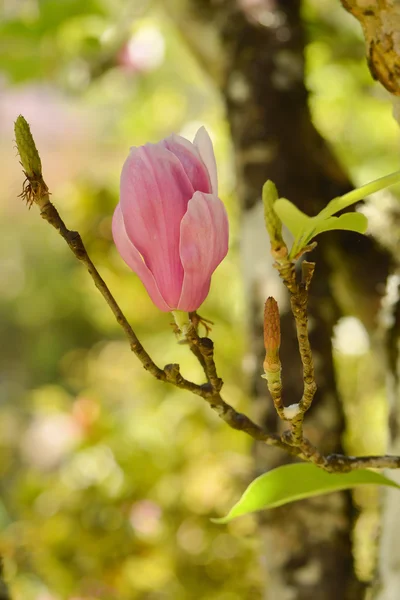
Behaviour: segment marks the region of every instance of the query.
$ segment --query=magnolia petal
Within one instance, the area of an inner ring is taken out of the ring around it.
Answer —
[[[218,189],[217,166],[211,139],[207,131],[204,126],[200,127],[195,136],[193,143],[198,150],[201,158],[207,169],[210,178],[212,189],[212,193],[216,195],[218,194]]]
[[[198,150],[196,146],[184,138],[176,134],[173,134],[161,142],[161,143],[179,159],[195,191],[201,191],[209,194],[212,191],[210,177],[206,166],[201,158]]]
[[[162,311],[170,311],[171,307],[164,301],[153,275],[149,269],[138,251],[128,238],[120,205],[118,204],[113,215],[112,226],[112,231],[115,244],[119,253],[125,262],[140,278],[154,304]]]
[[[120,202],[127,234],[130,240],[143,257],[146,264],[152,272],[161,294],[169,306],[176,308],[182,290],[183,270],[179,253],[180,223],[187,209],[188,202],[193,195],[194,190],[178,158],[171,152],[160,145],[149,144],[140,148],[133,148],[122,169],[120,187]]]
[[[228,219],[224,205],[217,196],[196,191],[189,203],[187,212],[182,219],[180,237],[180,254],[184,272],[182,291],[177,309],[189,312],[197,309],[205,299],[208,293],[213,272],[226,255],[228,250],[228,238],[229,232]]]

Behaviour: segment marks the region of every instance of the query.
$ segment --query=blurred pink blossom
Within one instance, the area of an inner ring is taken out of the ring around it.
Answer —
[[[205,128],[201,127],[196,134],[193,144],[184,138],[174,134],[159,143],[132,148],[122,170],[120,189],[120,201],[113,216],[113,237],[119,253],[128,265],[141,279],[155,305],[162,311],[180,310],[188,312],[196,310],[205,299],[209,291],[212,273],[227,254],[228,246],[228,220],[224,205],[217,195],[217,175],[216,164],[211,140]]]
[[[153,71],[161,65],[164,59],[165,51],[165,44],[164,39],[160,31],[153,27],[143,27],[132,36],[124,45],[121,49],[118,56],[118,63],[123,67],[130,71],[140,73],[144,73]]]
[[[57,467],[81,440],[81,432],[71,416],[65,413],[54,413],[56,414],[40,415],[36,416],[31,423],[21,441],[21,451],[24,458],[29,464],[44,471]]]
[[[159,505],[149,500],[143,500],[135,503],[131,508],[129,516],[129,520],[132,527],[136,533],[143,537],[156,537],[160,531],[161,525],[162,511]]]

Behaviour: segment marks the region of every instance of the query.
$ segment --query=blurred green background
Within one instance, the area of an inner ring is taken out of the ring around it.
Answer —
[[[199,398],[155,382],[134,357],[107,306],[61,238],[39,216],[36,206],[30,210],[18,199],[23,179],[13,140],[13,121],[21,112],[31,125],[53,200],[69,228],[79,230],[89,252],[148,351],[159,365],[179,361],[187,378],[202,381],[199,367],[185,346],[178,345],[170,325],[171,317],[154,308],[137,277],[128,270],[113,246],[110,230],[112,213],[117,202],[120,170],[130,146],[160,139],[175,131],[191,139],[199,126],[205,124],[214,140],[220,179],[220,195],[227,205],[231,224],[230,253],[213,278],[212,291],[199,313],[215,322],[213,331],[218,369],[225,382],[224,395],[239,411],[252,411],[246,396],[246,347],[244,303],[240,269],[240,225],[229,131],[218,90],[191,54],[163,3],[147,0],[2,0],[0,12],[0,155],[1,162],[0,215],[0,547],[13,600],[76,600],[187,599],[234,600],[262,597],[263,575],[255,518],[243,518],[223,527],[212,524],[210,518],[229,509],[252,476],[251,439],[226,427]],[[334,0],[307,0],[303,11],[309,39],[306,51],[308,88],[315,125],[331,144],[357,184],[398,169],[398,127],[392,117],[389,95],[372,81],[364,59],[364,45],[358,25]],[[337,340],[340,380],[349,396],[375,400],[384,393],[372,380],[368,343],[359,323],[349,320]],[[384,427],[369,439],[355,429],[349,438],[353,451],[379,452],[384,438]],[[345,355],[344,330],[361,340],[352,356]],[[372,417],[380,426],[385,415],[383,408]]]

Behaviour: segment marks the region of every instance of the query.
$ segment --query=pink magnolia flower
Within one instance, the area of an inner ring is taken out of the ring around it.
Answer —
[[[155,305],[163,311],[179,310],[188,312],[196,310],[205,299],[209,291],[212,273],[227,254],[228,246],[228,223],[225,207],[217,195],[217,177],[216,164],[211,140],[205,128],[201,127],[195,137],[193,144],[175,133],[159,143],[132,148],[122,170],[120,185],[120,201],[115,210],[112,227],[114,240],[119,253],[127,264],[141,279]]]

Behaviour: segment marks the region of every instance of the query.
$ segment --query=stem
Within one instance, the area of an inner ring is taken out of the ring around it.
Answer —
[[[181,333],[184,335],[186,334],[188,326],[190,325],[190,320],[189,322],[188,314],[182,311],[176,310],[175,310],[171,312],[175,321],[176,325]]]

